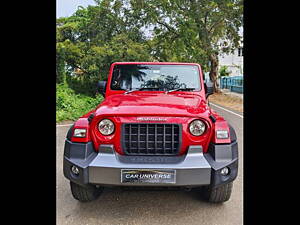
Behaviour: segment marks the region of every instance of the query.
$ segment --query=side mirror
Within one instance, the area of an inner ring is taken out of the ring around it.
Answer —
[[[97,84],[97,91],[102,95],[103,95],[104,98],[105,96],[106,86],[107,82],[105,81],[99,81]]]
[[[214,92],[214,86],[213,82],[210,81],[206,83],[206,99],[210,94],[211,96]]]

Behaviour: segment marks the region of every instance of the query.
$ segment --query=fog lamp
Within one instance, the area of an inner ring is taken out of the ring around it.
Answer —
[[[71,170],[74,175],[78,175],[79,174],[79,170],[78,167],[77,167],[73,165],[71,168]]]
[[[227,167],[223,167],[225,168],[221,169],[220,174],[221,172],[221,175],[225,176],[229,174],[229,168]]]

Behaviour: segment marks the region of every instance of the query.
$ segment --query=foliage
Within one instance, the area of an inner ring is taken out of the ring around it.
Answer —
[[[81,7],[70,17],[57,19],[57,83],[65,82],[65,76],[68,76],[78,68],[82,72],[81,77],[72,76],[79,80],[84,77],[88,80],[105,80],[111,63],[117,61],[165,61],[196,62],[200,63],[206,71],[210,71],[210,79],[216,81],[218,62],[218,53],[223,52],[228,53],[239,47],[241,39],[238,32],[242,24],[243,0],[175,0],[171,1],[167,0],[96,0],[96,6]],[[89,88],[83,87],[84,92],[88,92]]]
[[[106,0],[98,1],[98,6],[89,6],[86,8],[80,8],[70,17],[57,19],[57,43],[56,47],[57,59],[57,83],[62,83],[65,81],[78,93],[83,93],[91,96],[95,93],[93,88],[91,88],[91,83],[95,85],[97,80],[106,80],[110,64],[117,61],[152,61],[152,58],[149,53],[149,48],[142,33],[139,29],[139,26],[135,25],[132,20],[125,17],[125,14],[128,13],[123,5],[122,1],[111,1]],[[82,88],[73,88],[75,84],[76,84]],[[73,71],[80,71],[79,74]]]
[[[230,72],[228,71],[228,67],[226,66],[221,66],[220,69],[219,73],[219,77],[228,76],[229,76]]]
[[[98,95],[94,97],[90,97],[82,94],[77,94],[65,84],[57,84],[56,87],[57,92],[56,95],[56,121],[59,122],[65,120],[75,120],[82,116],[84,114],[95,108],[96,106],[102,102],[103,98],[102,96]]]
[[[131,3],[133,9],[143,23],[154,28],[154,34],[151,43],[152,53],[156,59],[164,61],[175,61],[197,62],[201,63],[205,70],[210,69],[210,79],[216,83],[218,63],[218,54],[221,52],[229,53],[239,46],[241,41],[238,32],[242,24],[243,0],[203,0],[199,1],[195,0],[132,0]]]

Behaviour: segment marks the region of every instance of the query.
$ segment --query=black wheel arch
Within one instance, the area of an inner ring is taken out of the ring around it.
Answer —
[[[227,125],[229,125],[229,129],[230,133],[231,142],[233,142],[237,141],[237,138],[236,133],[233,127],[229,124]]]
[[[71,140],[72,135],[73,131],[74,123],[69,129],[67,133],[66,138],[67,140]]]

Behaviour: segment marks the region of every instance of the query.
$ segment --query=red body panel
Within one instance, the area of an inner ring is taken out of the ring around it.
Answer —
[[[99,117],[92,122],[90,126],[90,130],[91,138],[93,141],[95,149],[98,149],[100,144],[114,144],[115,150],[120,154],[124,154],[121,147],[121,123],[161,123],[157,121],[137,121],[137,116],[102,116],[104,117]],[[187,132],[189,123],[193,121],[196,118],[186,117],[171,117],[163,116],[158,117],[167,120],[162,123],[171,123],[182,124],[182,143],[180,149],[180,154],[184,154],[188,148],[189,145],[202,145],[204,149],[207,149],[209,143],[210,142],[206,141],[211,139],[212,131],[212,125],[210,121],[203,120],[206,124],[208,128],[204,134],[200,137],[196,137]],[[116,126],[113,134],[109,136],[105,136],[100,133],[97,128],[98,122],[104,118],[112,120]]]
[[[205,98],[198,93],[179,92],[166,94],[162,92],[148,91],[140,91],[138,92],[134,92],[127,95],[122,94],[118,94],[107,96],[103,102],[98,106],[95,112],[95,116],[106,115],[140,115],[138,116],[147,115],[154,115],[177,116],[190,116],[194,117],[202,114],[206,114],[202,116],[209,116],[208,109]]]
[[[81,142],[93,141],[95,149],[98,150],[100,144],[114,144],[115,150],[120,154],[124,154],[121,145],[121,123],[176,123],[182,125],[182,143],[180,149],[180,154],[184,154],[187,150],[189,145],[203,145],[203,152],[207,152],[208,146],[210,142],[219,143],[230,143],[230,139],[215,139],[215,129],[229,130],[227,122],[215,112],[208,107],[205,95],[203,78],[201,68],[199,64],[191,63],[173,63],[151,62],[122,62],[118,63],[113,63],[110,68],[106,90],[105,100],[95,109],[81,117],[75,124],[74,128],[88,128],[88,138],[72,138],[72,141]],[[193,65],[198,66],[201,85],[201,91],[191,91],[193,92],[178,91],[166,94],[161,91],[137,91],[125,95],[123,90],[110,90],[110,84],[112,77],[113,67],[117,64],[138,64]],[[195,119],[200,119],[205,122],[207,129],[204,134],[198,137],[192,135],[188,129],[189,123]],[[105,118],[112,120],[115,125],[115,130],[113,134],[109,136],[102,135],[98,130],[98,123]],[[164,121],[138,121],[137,117],[158,117],[166,120]],[[89,125],[87,118],[93,112],[95,116]],[[216,119],[216,123],[212,123],[209,117],[212,113]]]

